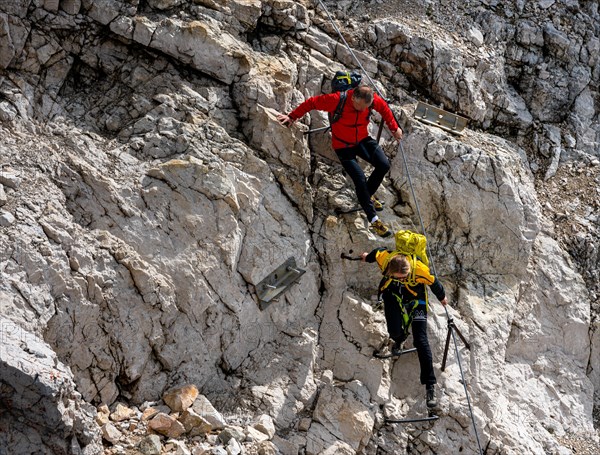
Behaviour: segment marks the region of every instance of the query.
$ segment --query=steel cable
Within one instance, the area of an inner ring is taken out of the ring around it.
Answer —
[[[327,8],[321,0],[317,0],[326,14],[332,26],[351,55],[369,81],[371,85],[378,95],[387,102],[378,88],[372,79],[366,71],[354,52],[345,39]],[[469,411],[480,455],[483,454],[472,407],[468,392],[458,346],[455,335],[450,326],[449,329],[451,332],[454,345],[456,358],[457,360],[466,397]],[[405,168],[408,182],[415,205],[421,228],[423,235],[427,234],[426,233],[420,209],[412,181],[402,141],[399,141],[399,147]],[[430,253],[430,260],[431,266],[434,276],[437,276],[434,261]],[[445,312],[449,322],[451,318],[447,308],[444,306]],[[398,120],[394,112],[392,111],[395,121],[399,124]]]

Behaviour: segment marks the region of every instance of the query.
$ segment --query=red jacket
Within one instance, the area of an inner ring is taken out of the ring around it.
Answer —
[[[334,149],[338,149],[350,147],[357,144],[368,136],[369,112],[369,108],[360,112],[355,109],[351,100],[353,92],[353,90],[347,90],[347,99],[340,119],[332,125],[332,145]],[[328,112],[333,115],[340,99],[340,92],[322,95],[312,97],[303,102],[288,115],[293,120],[299,119],[311,110],[319,110]],[[398,129],[398,125],[394,118],[393,114],[384,100],[375,93],[371,107],[380,114],[385,121],[392,134]]]

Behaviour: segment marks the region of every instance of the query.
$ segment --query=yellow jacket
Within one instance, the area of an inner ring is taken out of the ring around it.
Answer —
[[[430,272],[429,268],[415,256],[407,256],[411,267],[411,270],[408,277],[404,280],[388,277],[388,279],[382,281],[379,291],[382,292],[392,285],[390,291],[399,294],[405,301],[416,300],[421,300],[428,302],[426,286],[431,286],[434,293],[439,300],[443,300],[445,293],[442,285]],[[377,262],[382,272],[385,272],[391,258],[401,253],[386,250],[382,247],[371,252],[366,259],[367,262]]]

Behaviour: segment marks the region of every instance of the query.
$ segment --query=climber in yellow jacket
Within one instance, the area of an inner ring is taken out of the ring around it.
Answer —
[[[407,256],[378,247],[369,253],[365,252],[361,255],[362,261],[371,263],[376,261],[384,275],[379,286],[379,293],[383,299],[384,305],[384,312],[389,336],[394,342],[391,354],[399,354],[412,326],[414,346],[417,350],[420,366],[420,382],[426,386],[426,398],[428,408],[436,407],[435,390],[436,379],[433,367],[433,359],[427,335],[428,294],[426,286],[429,286],[442,305],[447,305],[447,298],[443,287],[439,280],[431,274],[428,267],[415,256]]]

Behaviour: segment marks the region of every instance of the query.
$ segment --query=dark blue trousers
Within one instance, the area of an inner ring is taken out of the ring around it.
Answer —
[[[367,137],[360,142],[355,146],[335,150],[343,167],[354,183],[357,196],[360,205],[365,212],[369,222],[376,216],[376,211],[371,200],[371,196],[376,192],[386,174],[390,168],[390,163],[378,143],[372,137]],[[374,170],[367,179],[362,168],[357,161],[357,156],[374,166]]]
[[[420,366],[420,380],[421,384],[436,384],[436,377],[434,371],[432,354],[428,340],[427,331],[427,309],[424,301],[419,301],[419,305],[412,312],[413,302],[400,303],[393,293],[384,291],[383,295],[384,303],[384,313],[390,338],[397,342],[403,342],[408,335],[409,328],[412,327],[414,345],[417,350]],[[412,313],[406,327],[403,316],[403,312],[400,305],[404,305],[405,309],[408,314]]]

